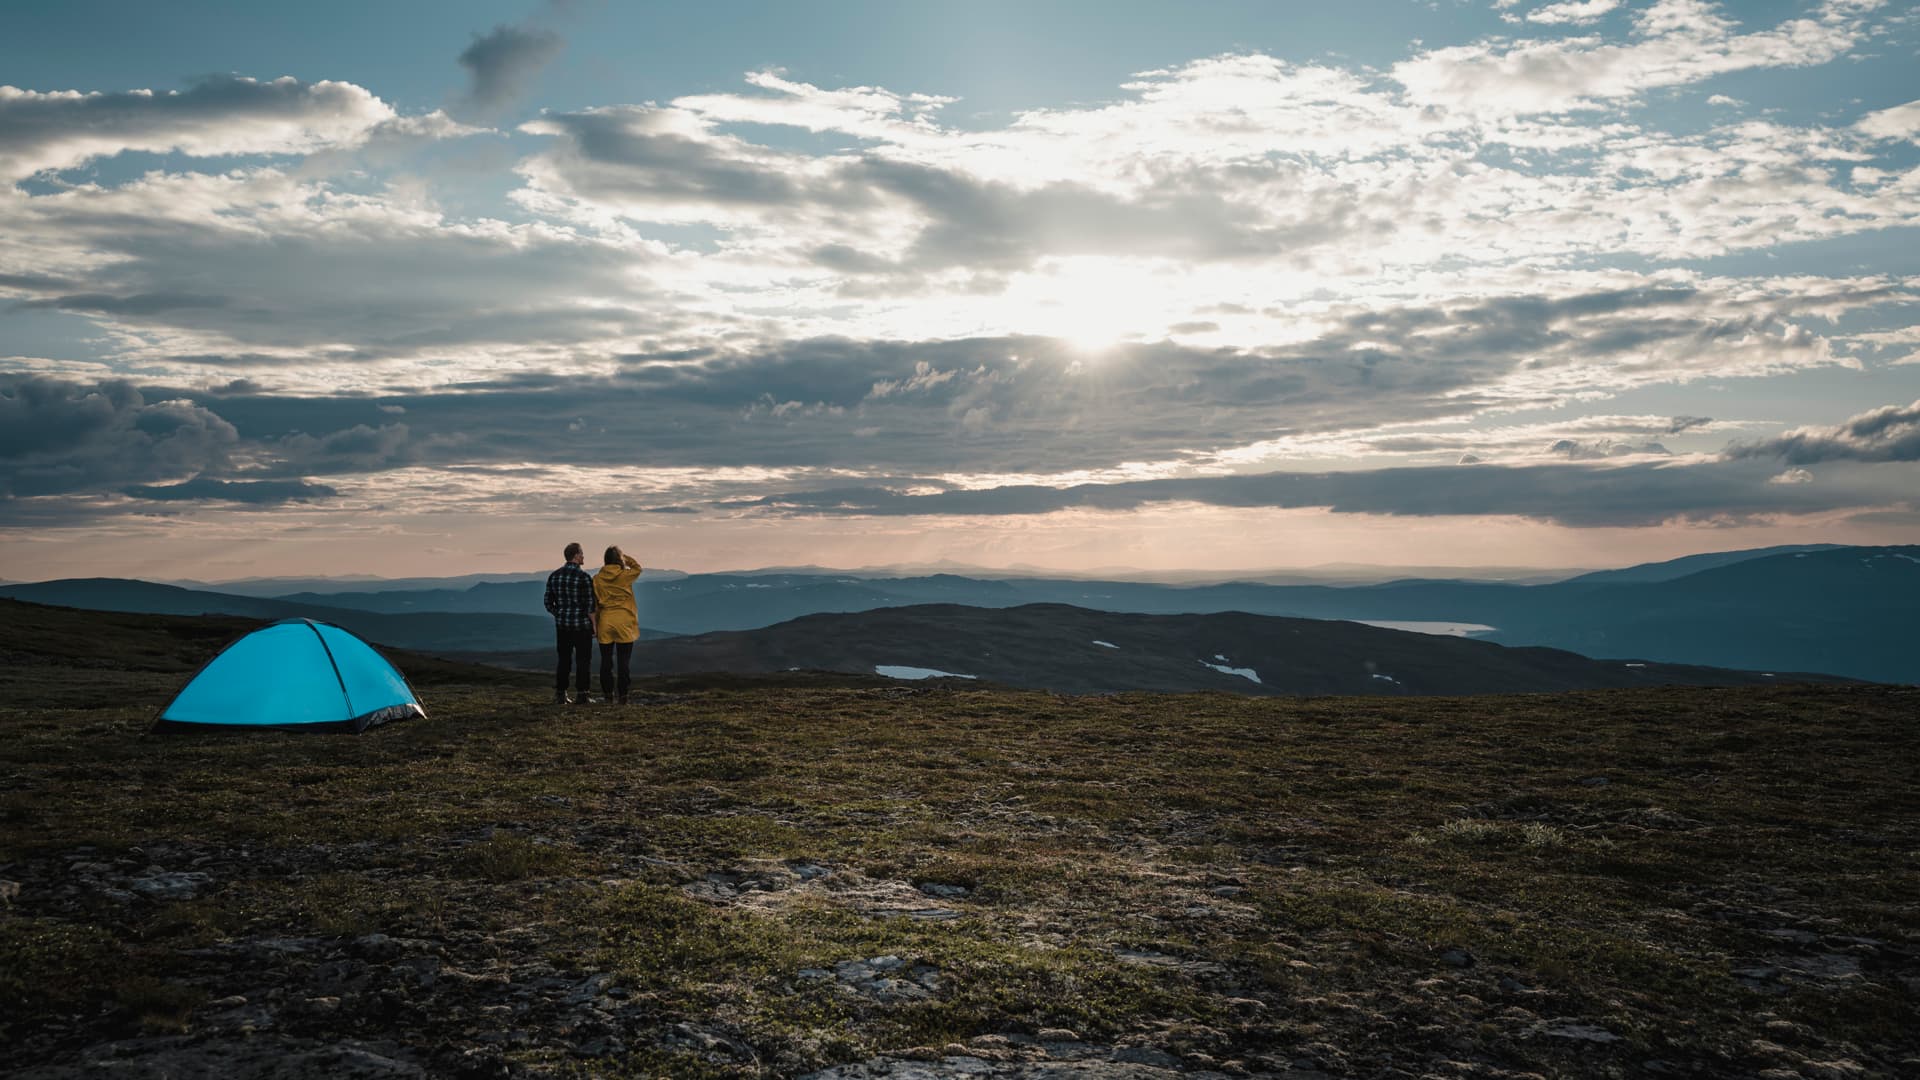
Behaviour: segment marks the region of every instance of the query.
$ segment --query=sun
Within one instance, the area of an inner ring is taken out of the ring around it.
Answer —
[[[1110,260],[1084,258],[1050,268],[1051,272],[1028,279],[1024,295],[1009,298],[1025,310],[1025,319],[1036,331],[1056,339],[1082,354],[1095,354],[1113,348],[1139,330],[1141,319],[1154,316],[1158,303],[1137,268]]]
[[[1126,335],[1123,329],[1115,319],[1102,317],[1089,317],[1082,319],[1071,319],[1066,321],[1051,335],[1064,343],[1076,352],[1091,355],[1102,353],[1120,344]]]

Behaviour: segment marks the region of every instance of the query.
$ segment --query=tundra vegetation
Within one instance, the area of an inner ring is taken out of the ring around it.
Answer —
[[[552,708],[539,678],[397,653],[431,716],[353,735],[144,735],[154,711],[242,621],[83,613],[8,603],[0,643],[0,873],[0,949],[0,1043],[22,1076],[81,1076],[109,1061],[129,1075],[310,1069],[314,1075],[1061,1076],[1888,1076],[1920,1070],[1920,690],[1876,686],[1658,689],[1476,698],[1253,698],[1222,694],[1082,696],[816,675],[649,679],[629,707]]]

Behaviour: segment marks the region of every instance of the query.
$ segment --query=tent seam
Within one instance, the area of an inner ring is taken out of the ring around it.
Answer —
[[[337,661],[315,622],[309,619],[301,619],[315,635],[328,659],[341,692],[347,716],[350,720],[357,715],[352,703],[351,695],[346,686]]]

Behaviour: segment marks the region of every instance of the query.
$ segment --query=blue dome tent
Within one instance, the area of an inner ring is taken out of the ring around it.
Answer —
[[[274,729],[363,731],[376,724],[425,714],[407,681],[384,656],[352,633],[331,624],[296,618],[269,624],[234,641],[201,668],[157,718],[153,731]]]

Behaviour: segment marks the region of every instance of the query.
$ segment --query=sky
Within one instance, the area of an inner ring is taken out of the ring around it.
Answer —
[[[1316,565],[1602,567],[1778,542],[1920,543],[1920,9],[1874,0],[1716,4],[1699,0],[1368,0],[1358,3],[762,3],[116,4],[79,2],[12,9],[0,45],[0,578],[412,575],[541,570],[573,539],[683,570],[950,563],[1087,572],[1281,569]]]

